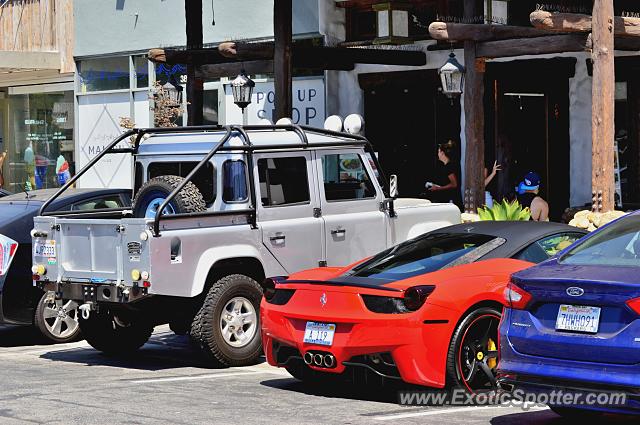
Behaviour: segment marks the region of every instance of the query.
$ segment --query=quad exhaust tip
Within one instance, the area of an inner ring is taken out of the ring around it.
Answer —
[[[305,364],[309,365],[313,363],[313,354],[310,352],[306,352],[304,355],[304,360]]]
[[[327,368],[331,368],[333,367],[335,363],[335,359],[333,355],[331,354],[326,354],[324,357],[323,361],[323,365]]]
[[[310,352],[306,352],[303,357],[305,364],[310,365],[314,365],[318,367],[331,368],[335,367],[336,361],[334,355],[330,354],[314,353]]]

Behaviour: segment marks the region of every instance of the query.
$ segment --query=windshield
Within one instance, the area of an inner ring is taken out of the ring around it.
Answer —
[[[361,277],[370,277],[384,279],[400,280],[439,270],[465,255],[496,238],[492,236],[477,234],[461,234],[439,233],[437,234],[429,234],[403,243],[381,253],[351,270],[347,275]]]
[[[640,215],[634,215],[620,220],[600,231],[563,255],[559,262],[564,264],[604,266],[640,266]]]

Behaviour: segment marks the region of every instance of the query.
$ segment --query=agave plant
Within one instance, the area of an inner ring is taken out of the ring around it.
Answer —
[[[531,216],[529,208],[522,208],[522,207],[517,200],[511,202],[504,199],[503,201],[494,203],[491,208],[483,207],[478,208],[478,214],[481,221],[528,221]]]

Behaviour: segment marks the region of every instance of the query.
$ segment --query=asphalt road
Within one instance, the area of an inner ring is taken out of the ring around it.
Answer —
[[[165,327],[159,327],[150,341],[134,356],[124,359],[109,358],[95,351],[84,342],[58,345],[43,345],[29,328],[0,326],[0,424],[152,424],[336,424],[484,424],[553,425],[570,424],[543,407],[525,411],[517,407],[402,407],[397,404],[396,388],[343,385],[336,387],[320,387],[307,385],[290,377],[286,371],[270,367],[264,363],[252,367],[221,369],[212,368],[198,353],[185,337],[176,336]],[[606,422],[627,422],[616,418],[607,418]]]

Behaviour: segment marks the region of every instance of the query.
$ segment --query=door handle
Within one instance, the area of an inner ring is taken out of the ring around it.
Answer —
[[[270,241],[273,242],[283,241],[287,238],[286,237],[285,235],[275,235],[277,236],[273,236],[269,237]]]
[[[335,230],[331,230],[331,235],[340,236],[344,236],[346,233],[346,229],[333,229]]]

